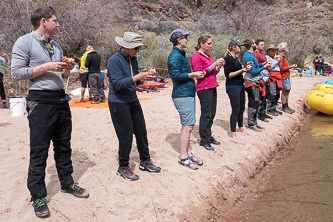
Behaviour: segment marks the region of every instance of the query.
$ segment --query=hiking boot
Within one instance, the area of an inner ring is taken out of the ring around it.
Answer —
[[[262,114],[258,116],[258,119],[264,122],[269,122],[269,120],[267,120],[263,114]]]
[[[290,114],[293,114],[293,111],[287,107],[288,108],[283,108],[282,111]]]
[[[265,113],[264,112],[264,117],[268,119],[272,119],[274,118],[270,116]]]
[[[271,110],[267,111],[267,113],[268,114],[272,116],[278,116],[278,114],[279,113],[275,112],[275,110]]]
[[[40,198],[33,201],[33,202],[32,206],[34,207],[35,215],[38,217],[46,217],[50,215],[50,213],[49,209],[47,205],[47,200],[44,198]]]
[[[135,181],[139,179],[139,176],[135,174],[134,173],[129,167],[119,167],[116,173],[117,175],[121,176],[125,179],[131,181]]]
[[[93,101],[95,102],[91,102],[91,104],[98,104],[102,103],[98,100]]]
[[[280,115],[284,114],[280,111],[276,109],[273,111],[279,115]]]
[[[290,110],[290,112],[295,113],[295,110],[289,107],[286,108]]]
[[[200,144],[200,146],[203,146],[206,150],[210,151],[214,151],[215,149],[208,143],[204,143],[206,144]]]
[[[140,164],[139,169],[143,171],[154,172],[160,172],[161,168],[156,166],[152,163],[150,159],[145,161],[140,161]]]
[[[3,106],[3,108],[7,108],[7,103],[6,102],[2,102]]]
[[[100,101],[101,103],[105,103],[105,99],[101,99]]]
[[[89,197],[89,193],[84,189],[78,186],[78,185],[79,184],[74,182],[72,185],[67,188],[60,190],[64,193],[68,193],[72,194],[76,197],[81,198],[87,198]]]

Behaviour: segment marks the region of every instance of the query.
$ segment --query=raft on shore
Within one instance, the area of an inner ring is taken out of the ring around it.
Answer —
[[[329,115],[333,115],[333,85],[327,85],[331,87],[331,89],[326,87],[324,83],[321,87],[319,83],[318,88],[307,93],[306,100],[310,107],[318,111]],[[328,91],[323,91],[325,89]]]

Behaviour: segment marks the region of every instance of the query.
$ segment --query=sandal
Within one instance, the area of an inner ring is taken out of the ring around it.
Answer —
[[[185,157],[187,158],[181,159],[179,156],[179,160],[178,163],[184,166],[189,167],[189,168],[194,170],[198,169],[198,168],[197,164],[192,161],[190,157]],[[189,161],[186,165],[186,163],[183,163],[188,160]],[[194,167],[191,167],[192,164]]]
[[[191,156],[189,158],[195,163],[199,166],[202,166],[203,165],[203,161],[201,160],[197,157],[192,154],[194,153],[191,153]],[[196,160],[194,160],[195,157]]]

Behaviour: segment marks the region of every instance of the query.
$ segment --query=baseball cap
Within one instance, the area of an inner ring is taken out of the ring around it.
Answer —
[[[177,40],[177,39],[183,37],[181,36],[186,36],[190,34],[190,32],[189,31],[185,31],[181,29],[175,29],[177,30],[173,30],[170,35],[170,41],[173,42]]]
[[[228,48],[231,48],[235,46],[242,46],[245,45],[239,42],[241,41],[231,40],[228,45]]]

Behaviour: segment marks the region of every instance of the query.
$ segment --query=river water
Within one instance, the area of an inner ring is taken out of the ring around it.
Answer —
[[[319,113],[315,113],[309,120],[308,127],[302,131],[293,141],[290,146],[285,148],[272,162],[268,164],[262,172],[256,176],[254,184],[249,193],[242,203],[238,204],[233,211],[229,213],[227,221],[269,221],[271,222],[298,221],[302,222],[307,221],[333,221],[333,116],[329,116]]]

